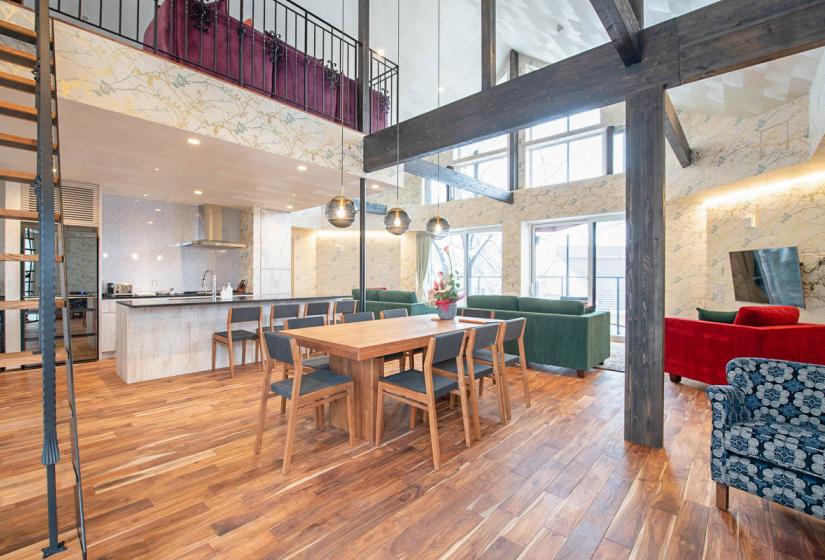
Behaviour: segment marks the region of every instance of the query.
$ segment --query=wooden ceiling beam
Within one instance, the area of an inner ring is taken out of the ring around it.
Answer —
[[[642,30],[640,36],[646,54],[641,62],[627,67],[615,56],[615,47],[611,44],[603,45],[493,87],[369,135],[364,139],[364,170],[370,173],[396,164],[396,130],[401,130],[400,156],[402,162],[418,159],[445,149],[459,146],[524,128],[572,113],[601,107],[622,101],[629,95],[657,84],[670,88],[815,48],[825,45],[825,0],[721,0],[706,7]],[[439,138],[432,134],[438,117],[442,125]]]
[[[629,66],[638,63],[642,60],[642,47],[640,39],[640,33],[641,27],[638,19],[629,0],[590,0],[592,5],[605,28],[610,38],[625,66]]]
[[[417,176],[432,180],[438,180],[452,187],[468,191],[499,201],[511,204],[513,203],[513,193],[509,191],[500,189],[454,170],[449,167],[441,167],[435,163],[422,159],[406,162],[404,171]]]
[[[673,151],[682,167],[688,167],[692,161],[692,152],[677,114],[668,94],[664,93],[664,107],[665,115],[664,128],[665,136]]]

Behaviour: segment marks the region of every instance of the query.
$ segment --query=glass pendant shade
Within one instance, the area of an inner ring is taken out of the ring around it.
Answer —
[[[394,207],[387,212],[384,217],[384,223],[387,231],[395,235],[401,235],[408,231],[411,222],[410,218],[406,211],[399,207]]]
[[[356,209],[353,201],[342,195],[340,195],[331,199],[327,204],[325,208],[325,215],[330,224],[339,228],[347,228],[355,221],[356,215]]]
[[[436,215],[429,220],[426,225],[426,229],[429,235],[434,239],[443,239],[449,234],[450,228],[449,222],[444,218],[438,215]]]

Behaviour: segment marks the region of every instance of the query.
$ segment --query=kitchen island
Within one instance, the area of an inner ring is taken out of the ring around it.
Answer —
[[[131,299],[117,302],[116,311],[117,330],[116,353],[118,375],[127,383],[131,383],[211,370],[211,342],[213,332],[226,331],[227,311],[229,307],[263,306],[264,326],[268,326],[269,309],[272,304],[287,303],[305,303],[315,301],[337,301],[343,297],[317,297],[305,298],[263,297],[248,295],[236,296],[231,300],[221,300],[213,301],[211,297],[178,297],[143,299]],[[225,346],[218,345],[217,368],[228,367],[228,354]],[[254,331],[257,323],[237,323],[234,328]],[[247,344],[248,360],[254,361],[254,344]],[[240,343],[235,348],[236,363],[240,363]]]

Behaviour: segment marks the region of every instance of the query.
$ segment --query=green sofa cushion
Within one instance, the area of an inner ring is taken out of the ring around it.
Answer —
[[[366,301],[379,301],[379,294],[384,290],[366,289]],[[360,289],[356,288],[352,289],[352,298],[358,301],[360,294]]]
[[[408,291],[386,290],[379,292],[377,300],[382,302],[405,303],[419,303],[415,292]]]
[[[736,318],[738,311],[717,311],[704,309],[700,307],[697,307],[698,317],[699,320],[704,321],[719,323],[733,324]]]
[[[519,310],[525,312],[546,313],[568,315],[584,315],[585,307],[580,301],[564,300],[556,300],[527,297],[521,297],[519,300]]]
[[[500,310],[519,311],[519,298],[515,296],[501,295],[475,295],[467,297],[466,307],[471,308]]]

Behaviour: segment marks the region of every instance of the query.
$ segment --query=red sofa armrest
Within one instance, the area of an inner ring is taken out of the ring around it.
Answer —
[[[761,339],[761,352],[757,357],[771,358],[817,364],[825,364],[825,325],[802,323],[794,325],[763,327],[759,328]]]

